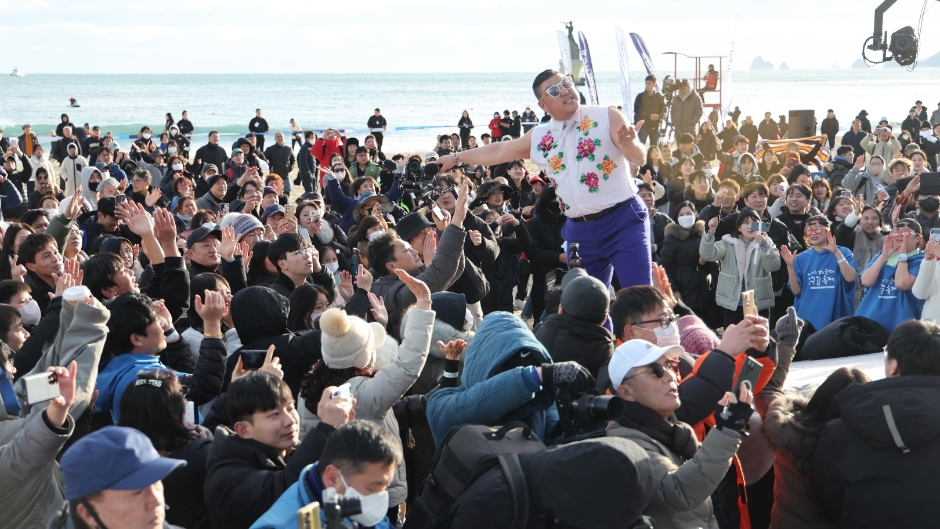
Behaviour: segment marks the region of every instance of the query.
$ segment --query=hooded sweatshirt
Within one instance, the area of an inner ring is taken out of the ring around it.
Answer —
[[[887,171],[886,167],[888,163],[879,155],[874,155],[870,159],[865,169],[860,171],[854,167],[848,172],[842,182],[843,187],[851,191],[856,198],[861,193],[864,197],[865,205],[877,205],[879,201],[877,195],[876,183],[882,183]],[[871,168],[871,162],[876,159],[882,160],[882,168],[876,175]]]
[[[460,387],[440,389],[429,396],[426,411],[435,441],[440,443],[453,426],[469,423],[500,426],[514,420],[524,421],[544,442],[560,418],[554,404],[554,397],[534,376],[534,367],[553,362],[548,352],[522,320],[507,312],[493,312],[484,318],[465,353],[464,366]],[[501,370],[504,363],[516,355],[523,358],[531,357],[531,366],[512,368],[506,371]]]
[[[83,196],[88,203],[96,208],[97,200],[97,188],[92,190],[89,183],[91,176],[96,172],[100,174],[102,181],[110,176],[109,175],[100,173],[102,172],[94,166],[91,166],[81,169],[81,187],[83,192]],[[70,194],[67,189],[66,192],[67,198]],[[75,190],[74,189],[70,192],[74,194]]]

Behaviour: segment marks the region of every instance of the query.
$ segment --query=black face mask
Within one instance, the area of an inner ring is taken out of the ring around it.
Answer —
[[[940,207],[940,200],[934,197],[929,197],[920,199],[918,203],[921,210],[927,213],[932,213],[937,212]]]
[[[556,215],[560,214],[561,213],[559,203],[555,202],[554,202],[547,204],[547,209],[549,213]]]
[[[89,182],[88,185],[89,189],[93,192],[96,192],[99,184],[99,182]]]

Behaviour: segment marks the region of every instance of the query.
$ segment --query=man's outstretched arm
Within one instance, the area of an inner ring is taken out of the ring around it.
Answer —
[[[515,140],[493,143],[453,155],[445,155],[435,162],[441,166],[439,172],[445,172],[454,166],[458,157],[461,163],[489,166],[495,165],[517,159],[524,159],[529,158],[532,129],[523,136]],[[640,164],[645,163],[645,159]]]

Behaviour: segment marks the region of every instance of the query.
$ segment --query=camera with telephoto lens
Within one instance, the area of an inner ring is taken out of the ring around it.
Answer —
[[[608,421],[619,418],[623,410],[623,401],[616,396],[602,395],[595,387],[579,395],[572,392],[567,384],[558,385],[558,391],[556,397],[556,406],[560,415],[559,425],[565,438],[564,442],[568,442],[596,436],[601,434]]]
[[[346,497],[336,494],[334,489],[324,489],[323,501],[321,508],[325,515],[326,523],[326,529],[342,529],[347,526],[343,521],[344,519],[362,512],[360,498]]]
[[[440,167],[437,163],[429,163],[422,166],[419,160],[411,160],[404,168],[403,173],[400,178],[401,187],[406,192],[411,192],[417,194],[422,193],[429,186]]]

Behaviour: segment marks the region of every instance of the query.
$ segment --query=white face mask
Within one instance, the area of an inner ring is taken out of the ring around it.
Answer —
[[[172,169],[175,171],[182,171],[183,169],[183,165],[179,163],[175,163],[172,165]]]
[[[151,134],[149,133],[144,133],[140,136],[145,140],[149,140],[151,138]]]
[[[654,333],[657,339],[656,345],[659,347],[673,346],[680,345],[680,335],[677,323],[674,322],[666,328],[658,327],[654,329]]]
[[[45,210],[50,216],[51,217],[58,215],[58,210],[55,208],[50,208],[52,209],[47,209]]]
[[[376,239],[384,234],[385,232],[384,230],[380,230],[378,231],[372,232],[369,236],[369,240],[370,242]]]
[[[34,325],[38,324],[41,318],[41,312],[40,308],[35,300],[31,300],[28,304],[19,309],[23,325]]]
[[[475,320],[473,315],[469,309],[465,309],[465,321],[463,329],[465,332],[469,332],[472,328]]]
[[[695,219],[694,215],[684,215],[678,217],[678,223],[682,228],[689,229],[694,225]]]
[[[310,325],[312,329],[315,329],[315,324],[316,322],[322,314],[323,313],[311,313],[310,318],[309,316],[310,321]]]
[[[110,148],[113,150],[117,150],[118,144],[112,142],[112,143],[109,144],[109,148]]]
[[[172,155],[177,153],[177,148],[175,147],[169,147],[167,150],[168,154]]]
[[[334,262],[332,263],[325,263],[323,266],[332,273],[335,275],[339,268],[339,264],[338,262]]]
[[[347,498],[359,498],[361,507],[361,513],[349,516],[349,519],[367,527],[371,527],[376,525],[384,519],[388,510],[388,503],[389,495],[387,491],[366,495],[362,494],[348,485],[340,472],[341,479],[346,489],[345,493],[343,496]]]

